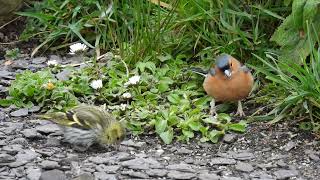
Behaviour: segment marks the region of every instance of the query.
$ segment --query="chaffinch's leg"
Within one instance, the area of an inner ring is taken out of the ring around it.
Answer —
[[[237,111],[235,115],[239,115],[241,118],[241,116],[245,116],[245,112],[244,114],[241,101],[238,101],[238,106]]]
[[[210,115],[215,116],[216,114],[215,101],[213,98],[212,101],[210,103]]]

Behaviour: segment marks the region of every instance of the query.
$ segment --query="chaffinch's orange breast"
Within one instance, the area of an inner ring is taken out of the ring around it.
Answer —
[[[233,74],[231,78],[227,78],[224,74],[219,71],[218,70],[216,75],[212,76],[209,74],[205,79],[203,85],[204,89],[208,95],[212,97],[217,101],[237,101],[246,98],[249,94],[253,86],[253,78],[251,73],[250,72],[238,71],[237,73]]]

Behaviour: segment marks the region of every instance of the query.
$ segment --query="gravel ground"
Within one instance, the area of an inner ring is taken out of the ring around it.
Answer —
[[[63,143],[60,128],[51,122],[38,120],[32,116],[39,111],[38,107],[18,109],[13,107],[0,109],[0,179],[60,180],[67,179],[85,180],[90,179],[199,179],[203,180],[218,179],[228,180],[249,179],[318,179],[320,175],[320,150],[319,142],[311,134],[300,132],[294,127],[284,123],[273,126],[269,126],[261,123],[251,123],[246,134],[227,134],[219,144],[200,143],[196,140],[187,144],[176,142],[170,145],[164,145],[155,135],[143,135],[139,138],[128,136],[121,146],[105,148],[96,146],[91,148],[86,152],[78,152],[67,144]],[[4,60],[0,60],[0,97],[5,97],[7,93],[7,87],[14,78],[16,73],[29,69],[35,71],[46,66],[46,61],[54,59],[66,63],[74,63],[79,61],[75,58],[62,58],[58,56],[52,55],[47,57],[23,58],[13,61],[12,64],[6,65]]]

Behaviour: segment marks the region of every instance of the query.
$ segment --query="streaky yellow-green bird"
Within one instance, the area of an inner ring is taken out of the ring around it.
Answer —
[[[98,143],[102,145],[107,145],[116,144],[120,142],[124,139],[125,135],[125,129],[123,125],[118,121],[109,113],[101,107],[89,105],[82,104],[71,109],[65,112],[57,112],[47,113],[42,115],[38,115],[39,118],[50,120],[58,124],[62,129],[65,141],[71,144],[82,147],[86,149],[90,147],[93,143]]]

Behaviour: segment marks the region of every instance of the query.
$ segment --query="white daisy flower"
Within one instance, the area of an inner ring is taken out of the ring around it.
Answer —
[[[77,44],[70,45],[70,53],[68,53],[73,55],[77,53],[78,52],[82,51],[82,52],[87,50],[88,48],[85,44],[79,43],[75,43]]]
[[[140,80],[140,76],[136,75],[137,76],[134,76],[130,78],[129,78],[128,82],[127,82],[123,85],[126,87],[130,85],[134,85],[138,84],[138,83]]]
[[[119,107],[121,111],[122,111],[126,110],[127,106],[127,104],[120,104],[120,107]]]
[[[57,60],[49,60],[47,63],[48,66],[57,66],[58,64]]]
[[[121,96],[124,98],[128,99],[132,98],[132,97],[131,93],[127,93],[129,92],[125,93]]]
[[[90,86],[94,89],[98,89],[103,87],[102,80],[100,79],[98,80],[93,80],[90,84]]]

